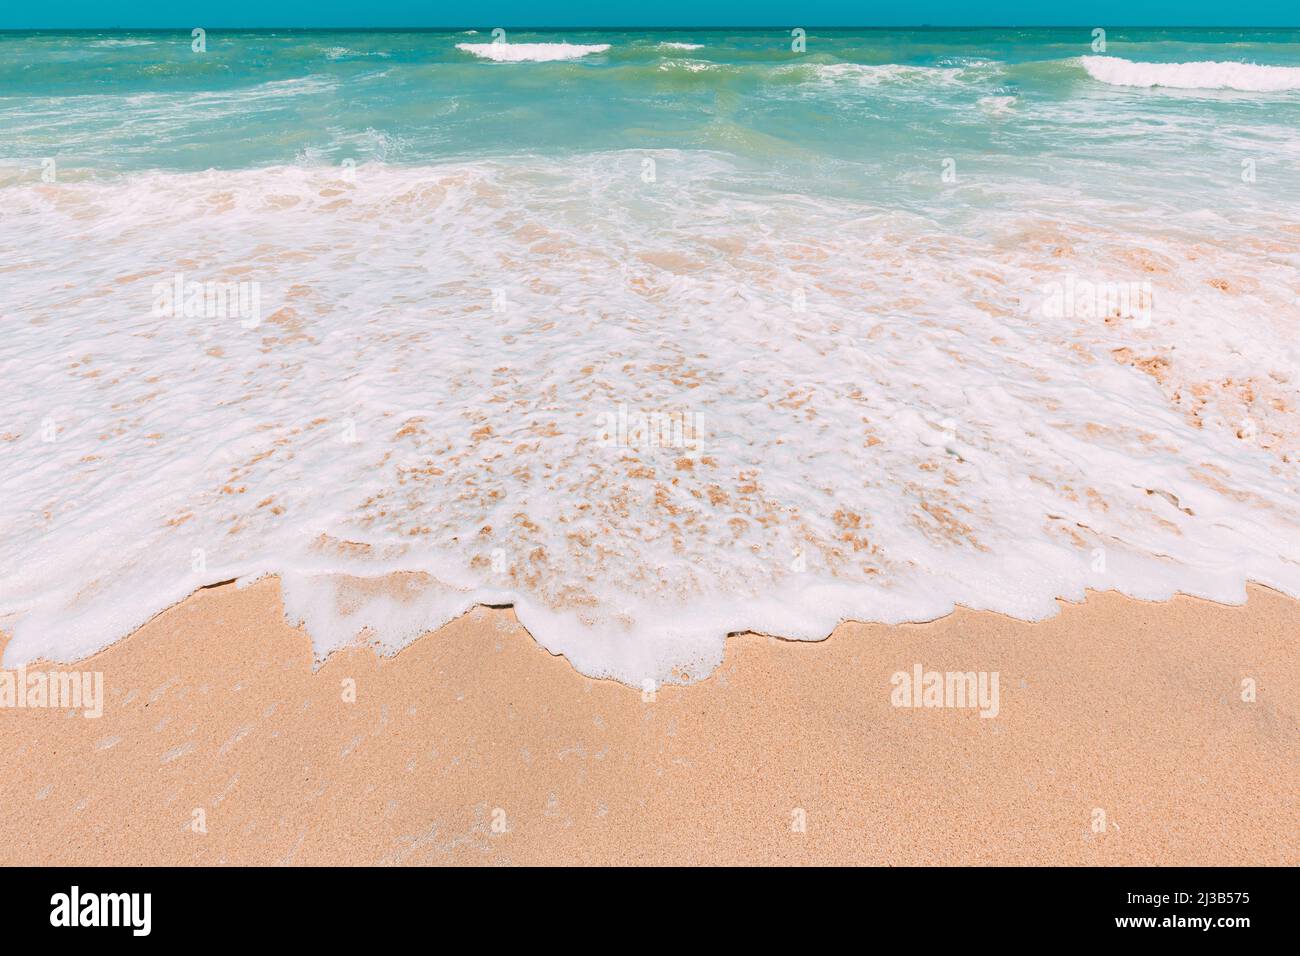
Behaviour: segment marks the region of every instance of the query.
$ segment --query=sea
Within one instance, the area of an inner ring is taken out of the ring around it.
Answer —
[[[81,658],[125,636],[201,587],[279,577],[287,620],[310,633],[317,659],[357,641],[390,653],[478,605],[512,605],[528,634],[586,674],[640,686],[699,680],[717,668],[731,632],[819,641],[843,621],[931,621],[959,605],[1038,621],[1100,589],[1156,601],[1181,593],[1238,604],[1251,581],[1300,597],[1300,31],[1139,29],[513,31],[449,31],[222,31],[0,33],[0,617],[5,665]]]

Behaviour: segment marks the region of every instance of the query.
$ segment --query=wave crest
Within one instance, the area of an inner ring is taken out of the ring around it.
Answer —
[[[561,43],[458,43],[455,48],[482,58],[500,62],[544,62],[577,59],[590,54],[607,52],[610,48],[610,44],[598,44],[588,45]]]
[[[1255,92],[1276,92],[1300,89],[1300,68],[1273,66],[1227,61],[1197,61],[1182,63],[1156,63],[1132,61],[1117,57],[1103,56],[1084,56],[1080,62],[1091,78],[1110,85],[1151,88],[1162,87],[1185,89],[1225,89]]]

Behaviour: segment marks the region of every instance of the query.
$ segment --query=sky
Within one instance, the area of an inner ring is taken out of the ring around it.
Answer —
[[[1227,26],[1300,26],[1300,0],[1252,0],[1235,3],[1213,0],[908,0],[904,3],[863,0],[626,0],[618,4],[600,0],[366,0],[218,0],[62,0],[52,3],[0,0],[0,29],[279,26],[317,27],[560,26],[871,26],[928,25]]]

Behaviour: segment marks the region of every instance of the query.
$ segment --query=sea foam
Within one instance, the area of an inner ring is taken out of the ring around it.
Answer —
[[[814,64],[811,68],[814,76],[819,80],[827,82],[850,82],[864,86],[875,86],[883,84],[940,84],[951,83],[963,77],[968,68],[955,66],[928,66],[905,64],[866,64],[846,62],[829,64]],[[803,70],[802,65],[790,69]]]
[[[1137,62],[1111,56],[1083,56],[1079,61],[1092,78],[1111,85],[1138,87],[1165,87],[1182,89],[1225,90],[1272,92],[1300,90],[1300,68],[1263,65],[1226,61],[1203,61],[1179,63]]]
[[[108,644],[205,584],[280,575],[288,620],[306,625],[318,658],[360,638],[390,652],[479,603],[512,604],[536,640],[586,673],[641,683],[700,678],[718,664],[728,632],[749,629],[800,639],[823,639],[842,618],[892,622],[935,618],[959,603],[1035,620],[1099,587],[1157,600],[1179,591],[1239,602],[1249,578],[1300,595],[1296,382],[1295,238],[1261,218],[1272,248],[1188,219],[1177,231],[1086,202],[1072,186],[971,209],[968,225],[942,231],[928,215],[791,191],[754,196],[737,162],[701,150],[652,153],[673,188],[639,180],[645,151],[414,166],[280,167],[233,172],[165,173],[6,187],[0,258],[5,264],[0,367],[8,388],[0,434],[0,627],[12,634],[3,663],[75,659]],[[1157,275],[1153,316],[1065,316],[1042,307],[1044,286],[1073,271],[1092,277]],[[256,317],[154,307],[176,277],[220,286],[258,283]]]
[[[606,52],[610,48],[610,44],[592,44],[588,45],[561,43],[457,43],[456,48],[482,58],[500,62],[545,62],[578,59],[588,55]]]

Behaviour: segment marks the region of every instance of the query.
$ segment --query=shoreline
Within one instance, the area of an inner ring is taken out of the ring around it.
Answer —
[[[73,666],[49,665],[51,671],[96,671],[104,674],[103,717],[88,719],[56,709],[0,709],[0,752],[11,770],[0,790],[9,812],[0,823],[0,862],[8,864],[731,863],[1006,864],[1290,864],[1300,863],[1300,839],[1293,826],[1300,783],[1300,675],[1293,629],[1300,603],[1253,585],[1243,606],[1219,605],[1186,596],[1155,604],[1098,592],[1037,624],[964,608],[924,625],[841,624],[823,641],[798,641],[745,633],[729,636],[723,664],[705,680],[646,693],[611,680],[587,678],[533,640],[508,609],[480,607],[384,658],[365,645],[337,650],[316,668],[308,635],[284,623],[277,580],[268,577],[242,591],[228,585],[200,589],[126,638]],[[925,672],[998,674],[998,708],[896,706],[890,677],[919,667]],[[1246,679],[1254,681],[1255,701],[1241,700]]]
[[[1103,590],[1086,588],[1084,600],[1075,601],[1059,596],[1053,599],[1058,608],[1058,613],[1040,620],[1029,620],[999,611],[973,608],[957,602],[951,610],[937,616],[894,623],[844,618],[822,637],[800,638],[746,629],[728,631],[723,638],[726,647],[735,639],[748,637],[793,644],[819,644],[829,640],[844,627],[872,627],[895,628],[935,625],[961,614],[991,615],[1018,624],[1034,626],[1056,619],[1067,609],[1083,607],[1096,598],[1106,596],[1139,605],[1159,607],[1178,601],[1194,601],[1218,608],[1245,608],[1252,593],[1261,592],[1295,603],[1300,614],[1300,597],[1294,598],[1277,588],[1249,578],[1243,583],[1247,597],[1238,604],[1218,601],[1180,591],[1165,599],[1136,598],[1115,588]],[[493,612],[509,612],[517,628],[523,631],[536,646],[552,657],[562,659],[580,676],[587,680],[607,681],[632,690],[640,688],[610,676],[592,676],[577,669],[564,652],[551,651],[538,641],[515,613],[514,603],[475,603],[440,626],[424,631],[414,640],[389,653],[378,643],[358,639],[354,644],[333,647],[322,658],[313,654],[313,669],[319,669],[337,654],[369,650],[380,658],[395,659],[416,643],[434,637],[444,629],[472,616]],[[229,588],[240,591],[270,583],[279,591],[279,574],[272,572],[257,578],[242,588],[238,585],[240,578],[229,578],[197,587],[182,598],[156,612],[131,632],[83,656],[66,660],[54,660],[39,656],[22,665],[0,666],[0,672],[19,670],[66,670],[90,661],[112,650],[153,625],[160,619],[195,600],[206,591]],[[11,636],[0,617],[0,655],[1,659]],[[716,670],[708,675],[668,686],[689,687],[709,679]],[[313,643],[304,624],[293,626],[286,623],[285,627],[302,633]]]

